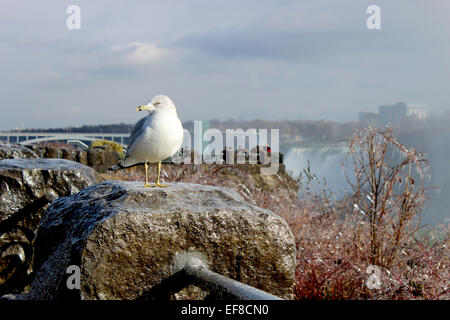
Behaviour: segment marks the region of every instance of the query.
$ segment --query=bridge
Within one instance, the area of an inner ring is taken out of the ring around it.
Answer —
[[[130,133],[59,133],[37,132],[19,133],[21,132],[0,132],[0,140],[5,142],[14,143],[25,145],[49,141],[62,141],[71,144],[77,144],[86,147],[93,141],[100,140],[106,140],[118,143],[124,148],[127,146]]]

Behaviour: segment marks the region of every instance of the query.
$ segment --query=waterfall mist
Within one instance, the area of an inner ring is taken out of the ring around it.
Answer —
[[[449,161],[450,155],[450,130],[441,130],[441,134],[436,134],[437,126],[431,126],[428,130],[415,128],[416,130],[407,132],[403,131],[398,132],[397,136],[399,141],[409,148],[413,147],[422,152],[426,152],[430,161],[431,175],[431,179],[425,182],[426,187],[431,187],[436,186],[439,188],[427,191],[427,196],[429,197],[421,214],[422,224],[436,225],[442,223],[448,223],[450,219],[450,179]],[[292,148],[286,153],[285,160],[286,170],[290,173],[292,177],[297,178],[302,170],[307,168],[309,161],[312,174],[316,175],[321,183],[325,177],[329,189],[335,194],[337,199],[341,198],[345,193],[352,192],[351,188],[346,179],[342,168],[342,164],[346,157],[349,148],[329,146],[305,147],[296,147]],[[352,177],[353,167],[349,158],[345,162],[345,169],[350,178]]]

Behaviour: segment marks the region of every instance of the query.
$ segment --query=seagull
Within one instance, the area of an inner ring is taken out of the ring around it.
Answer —
[[[120,163],[119,167],[127,167],[144,162],[145,168],[145,187],[168,187],[160,183],[161,161],[175,154],[181,146],[183,139],[183,128],[180,120],[177,114],[175,105],[171,99],[165,95],[157,95],[146,104],[138,107],[136,111],[148,111],[148,115],[138,121],[135,125],[129,138],[126,154],[124,160]],[[148,163],[157,163],[157,179],[154,185],[148,184]]]

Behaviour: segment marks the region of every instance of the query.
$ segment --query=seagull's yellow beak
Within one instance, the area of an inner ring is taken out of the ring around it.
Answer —
[[[148,106],[146,105],[141,105],[143,106],[139,106],[136,110],[137,111],[148,111],[150,110]]]

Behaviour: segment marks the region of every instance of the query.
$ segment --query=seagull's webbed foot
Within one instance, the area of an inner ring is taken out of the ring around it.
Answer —
[[[156,183],[155,186],[158,187],[169,187],[169,185],[159,184],[161,183]]]
[[[145,187],[169,187],[169,185],[167,185],[161,184],[157,182],[158,183],[156,183],[153,185],[145,185]]]

